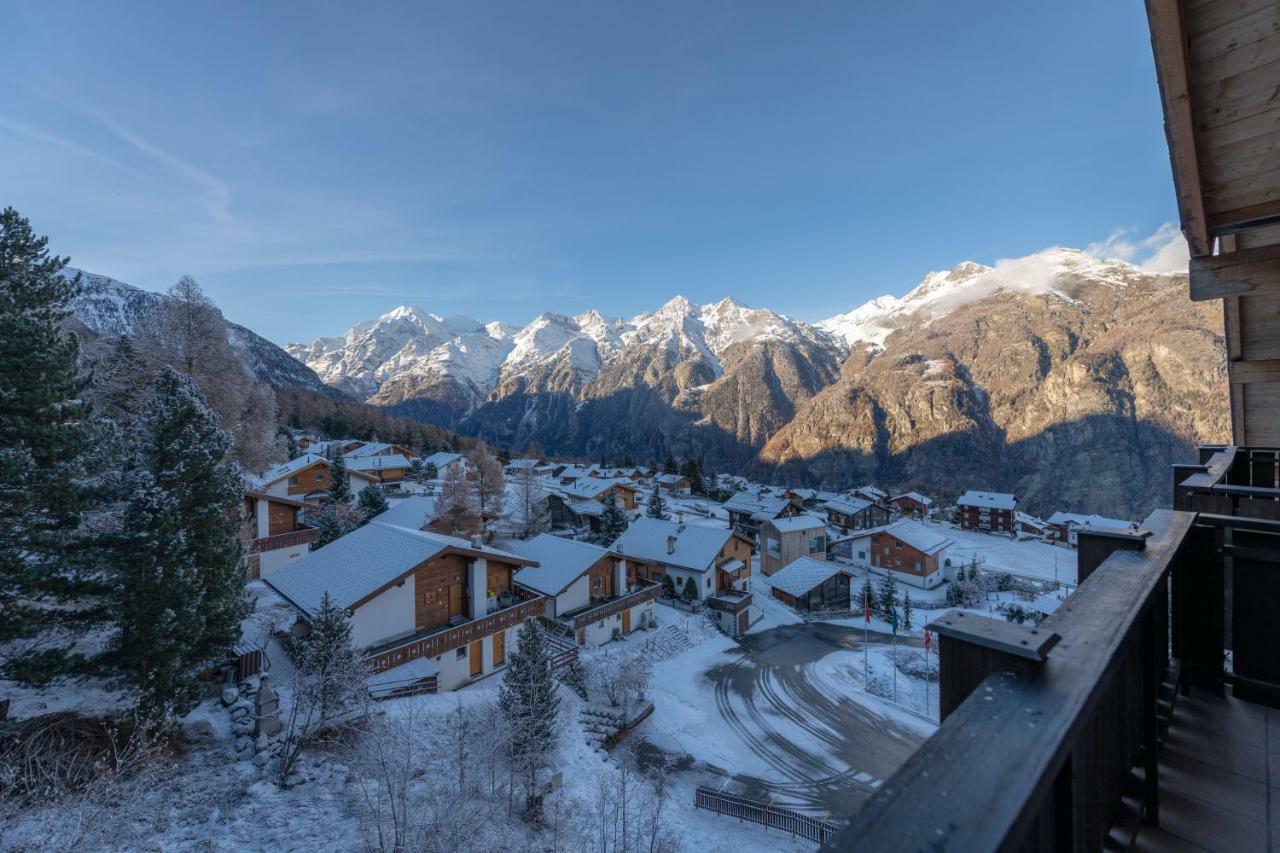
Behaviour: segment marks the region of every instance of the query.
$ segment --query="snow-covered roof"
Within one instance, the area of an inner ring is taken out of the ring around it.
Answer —
[[[1010,510],[1015,509],[1017,498],[1012,494],[967,490],[957,502],[957,505]]]
[[[594,498],[611,487],[616,486],[634,490],[635,486],[628,481],[616,478],[583,478],[571,484],[559,486],[557,490],[570,499],[590,499]]]
[[[414,496],[396,502],[388,509],[376,517],[377,522],[418,530],[437,517],[435,498],[424,496]]]
[[[858,493],[876,500],[885,500],[888,496],[887,492],[869,484],[857,488],[852,491]]]
[[[679,474],[664,474],[656,475],[655,479],[660,483],[665,485],[670,484],[674,484],[687,479],[687,478]]]
[[[532,470],[540,466],[539,460],[523,458],[521,459],[512,459],[507,463],[506,468],[514,470]]]
[[[698,571],[705,571],[712,568],[715,558],[734,533],[727,528],[680,524],[671,521],[642,517],[635,520],[630,526],[611,546],[613,550],[650,561]],[[675,538],[673,553],[668,553],[668,536]]]
[[[814,559],[809,557],[800,557],[787,565],[770,577],[772,587],[794,596],[803,595],[832,577],[843,572],[838,564]]]
[[[775,518],[792,503],[789,499],[781,495],[763,494],[748,491],[734,494],[729,500],[725,501],[723,505],[726,510],[747,513],[755,520],[766,520]]]
[[[350,607],[365,597],[396,581],[420,564],[444,552],[452,550],[479,556],[501,557],[516,563],[529,564],[528,558],[483,545],[476,547],[466,540],[389,524],[376,519],[338,539],[275,570],[264,581],[307,615],[312,617],[319,609],[325,591],[336,606]]]
[[[398,666],[384,670],[369,678],[368,685],[370,695],[376,698],[391,696],[397,689],[406,687],[417,681],[439,675],[439,669],[430,658],[418,657]]]
[[[1015,512],[1015,519],[1018,523],[1041,529],[1048,526],[1048,523],[1027,513],[1021,512]]]
[[[1134,522],[1095,515],[1087,515],[1062,512],[1058,511],[1050,516],[1046,523],[1063,526],[1070,525],[1091,527],[1097,529],[1127,531],[1131,530],[1136,526]]]
[[[567,505],[571,511],[580,516],[593,516],[598,517],[602,516],[605,508],[603,504],[594,500],[569,500]]]
[[[350,458],[375,455],[386,452],[392,448],[393,444],[382,442],[371,442],[362,445],[344,454],[346,457]]]
[[[432,454],[424,458],[424,464],[430,464],[435,465],[438,470],[458,460],[463,458],[462,454],[458,453],[440,451]]]
[[[781,533],[797,532],[821,529],[826,530],[826,521],[813,515],[801,514],[788,518],[772,519],[768,522]]]
[[[846,515],[852,516],[872,505],[872,501],[867,499],[851,498],[836,498],[825,502],[822,506],[822,508]]]
[[[930,498],[918,492],[911,491],[892,496],[890,502],[896,501],[900,499],[906,499],[914,501],[926,506],[932,506],[934,501]]]
[[[541,565],[521,569],[514,575],[514,580],[524,587],[549,596],[558,595],[593,565],[610,555],[610,550],[600,546],[545,533],[529,540],[511,540],[502,542],[502,547],[535,561]]]
[[[254,486],[265,487],[286,477],[291,476],[304,469],[318,462],[328,465],[328,460],[316,453],[305,453],[295,458],[271,469],[255,479]]]
[[[886,526],[880,532],[892,535],[897,539],[926,554],[932,554],[936,553],[952,543],[951,539],[939,533],[922,523],[911,519],[904,519]]]
[[[381,455],[358,457],[350,457],[345,460],[347,468],[353,471],[366,471],[386,469],[394,470],[411,468],[410,459],[402,455],[396,454],[394,455]]]

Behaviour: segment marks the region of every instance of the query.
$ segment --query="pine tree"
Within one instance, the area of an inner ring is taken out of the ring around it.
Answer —
[[[879,591],[879,602],[880,612],[885,619],[890,619],[897,602],[897,583],[892,569],[886,569],[880,580]]]
[[[350,486],[345,459],[341,454],[336,454],[328,466],[331,480],[328,492],[328,501],[332,504],[339,506],[346,506],[350,504],[353,497]]]
[[[909,591],[905,591],[903,595],[902,606],[902,617],[901,622],[903,630],[911,630],[912,626],[912,609]]]
[[[677,463],[673,457],[669,455],[663,463],[663,473],[668,474],[674,474],[678,473]]]
[[[705,495],[706,489],[701,470],[698,462],[693,459],[688,459],[681,468],[680,474],[690,482],[690,488],[692,493],[700,495]]]
[[[685,598],[692,600],[697,598],[698,592],[697,584],[692,576],[688,576],[685,581],[683,594]]]
[[[285,443],[285,452],[288,459],[291,460],[297,458],[300,454],[300,449],[292,431],[286,427],[281,427],[280,432]]]
[[[438,479],[439,475],[438,467],[433,462],[425,462],[423,466],[423,479],[427,481]]]
[[[662,591],[662,595],[667,598],[675,598],[676,594],[674,581],[670,575],[664,574],[661,581]]]
[[[167,366],[156,379],[155,393],[137,419],[129,479],[132,488],[125,513],[115,608],[121,623],[116,650],[122,671],[140,694],[140,706],[151,711],[166,709],[182,715],[194,705],[202,690],[197,678],[224,661],[240,634],[240,621],[248,611],[238,535],[243,484],[238,466],[225,460],[233,439],[219,427],[218,417],[207,407],[193,381]]]
[[[413,482],[421,484],[426,480],[424,462],[418,457],[413,457],[410,461],[410,478]]]
[[[358,496],[357,503],[357,508],[362,518],[366,522],[374,518],[389,508],[389,504],[380,487],[375,485],[370,485],[362,489]]]
[[[645,513],[647,517],[663,520],[669,518],[666,509],[666,503],[660,493],[660,489],[656,482],[655,482],[646,505]]]
[[[360,659],[353,648],[350,621],[346,610],[334,605],[327,591],[323,594],[320,608],[310,621],[310,630],[299,645],[299,669],[306,677],[311,701],[318,703],[320,719],[328,719],[332,713],[354,700],[353,689],[358,684],[361,667]]]
[[[71,648],[74,637],[107,620],[107,611],[99,605],[103,594],[101,552],[85,523],[88,516],[106,510],[111,479],[104,474],[117,464],[110,456],[115,441],[108,426],[93,420],[85,397],[90,379],[80,371],[78,338],[62,329],[81,284],[60,274],[68,260],[48,253],[46,238],[36,236],[25,219],[10,207],[0,212],[0,615],[0,648],[4,648],[3,675],[25,682],[40,683],[60,672],[87,671],[91,665]]]
[[[322,509],[318,514],[315,521],[315,526],[320,531],[315,547],[322,547],[340,538],[349,532],[344,518],[339,513],[338,509],[332,504]]]
[[[607,499],[605,503],[604,511],[601,517],[601,529],[597,542],[602,545],[610,546],[627,530],[629,523],[624,512],[616,499]]]
[[[498,702],[509,727],[509,750],[513,765],[525,775],[527,791],[531,796],[535,789],[538,770],[545,765],[556,746],[558,738],[559,699],[542,628],[537,620],[529,619],[524,622],[518,634],[516,646],[508,661],[508,667],[499,690]]]

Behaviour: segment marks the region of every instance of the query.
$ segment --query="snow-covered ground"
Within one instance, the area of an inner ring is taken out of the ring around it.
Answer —
[[[928,521],[926,525],[953,540],[947,550],[946,555],[955,566],[976,558],[984,570],[1008,573],[1047,580],[1054,580],[1073,586],[1077,583],[1077,569],[1076,550],[1035,540],[1014,540],[1006,536],[966,530],[944,522]]]

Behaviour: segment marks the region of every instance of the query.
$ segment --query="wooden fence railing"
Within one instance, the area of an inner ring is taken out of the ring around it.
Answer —
[[[695,792],[694,807],[704,809],[793,834],[818,844],[823,844],[839,830],[839,824],[831,820],[818,818],[762,801],[725,793],[700,785]]]

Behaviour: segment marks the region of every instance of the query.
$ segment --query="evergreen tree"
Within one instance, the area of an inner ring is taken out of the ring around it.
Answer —
[[[431,462],[425,462],[423,466],[423,476],[425,480],[436,480],[439,476],[438,466]]]
[[[700,495],[705,495],[706,489],[699,464],[696,460],[690,459],[685,462],[681,469],[680,474],[690,482],[690,488],[692,493]]]
[[[346,506],[350,504],[353,496],[350,487],[346,464],[344,456],[339,453],[335,455],[329,465],[329,471],[331,480],[328,492],[328,499],[331,504],[342,506]]]
[[[333,504],[323,508],[316,517],[315,525],[320,532],[316,545],[317,549],[340,538],[348,532],[346,521]]]
[[[374,518],[389,508],[387,500],[379,486],[370,485],[362,489],[358,496],[357,503],[357,508],[365,522]]]
[[[666,503],[661,495],[659,485],[655,482],[646,505],[645,513],[647,517],[652,518],[665,520],[669,517],[666,511]]]
[[[537,772],[545,764],[556,746],[558,737],[559,698],[541,625],[537,620],[529,619],[520,628],[515,649],[508,659],[508,667],[499,690],[498,702],[508,725],[510,758],[517,770],[525,775],[527,791],[531,797],[536,787]]]
[[[362,667],[358,656],[353,648],[350,621],[346,610],[334,605],[327,591],[322,596],[320,609],[310,621],[310,630],[299,644],[299,672],[305,674],[310,701],[317,703],[321,719],[328,719],[333,712],[351,703],[355,697],[354,688],[358,685]]]
[[[897,583],[892,569],[886,569],[879,583],[879,600],[880,612],[886,620],[890,619],[897,602]]]
[[[685,581],[683,594],[685,598],[691,599],[696,599],[698,592],[697,584],[692,576],[688,576]]]
[[[610,546],[627,530],[629,523],[624,512],[616,499],[606,499],[604,511],[601,517],[601,529],[597,540],[600,545]]]
[[[664,574],[661,581],[662,591],[663,596],[669,598],[675,598],[676,594],[674,581],[670,575]]]
[[[860,604],[865,612],[871,612],[873,613],[878,611],[878,606],[870,578],[870,572],[864,577],[864,581],[860,595]]]
[[[426,480],[424,463],[419,457],[413,457],[410,461],[410,478],[413,482],[421,484]]]
[[[678,473],[677,463],[673,457],[669,455],[663,463],[663,473],[668,474],[674,474]]]
[[[280,432],[284,441],[286,455],[289,460],[297,458],[301,453],[293,433],[290,429],[281,426]]]
[[[239,535],[243,482],[237,465],[225,461],[232,442],[189,378],[166,366],[156,379],[155,393],[137,419],[129,480],[132,487],[125,513],[115,608],[121,622],[116,651],[122,671],[141,694],[140,705],[149,710],[167,709],[181,715],[194,706],[202,690],[197,678],[222,662],[240,636],[240,621],[247,612]]]
[[[909,591],[905,591],[903,595],[902,606],[902,612],[901,625],[904,630],[912,630],[912,606]]]
[[[103,593],[101,553],[86,526],[87,515],[106,510],[113,435],[105,424],[93,421],[86,397],[89,380],[80,370],[78,338],[62,329],[81,284],[60,274],[68,260],[48,253],[46,238],[36,236],[25,219],[10,207],[0,212],[0,615],[0,648],[6,649],[1,670],[6,677],[37,684],[61,672],[86,671],[90,664],[71,648],[75,636],[107,620],[107,610],[100,606]]]

